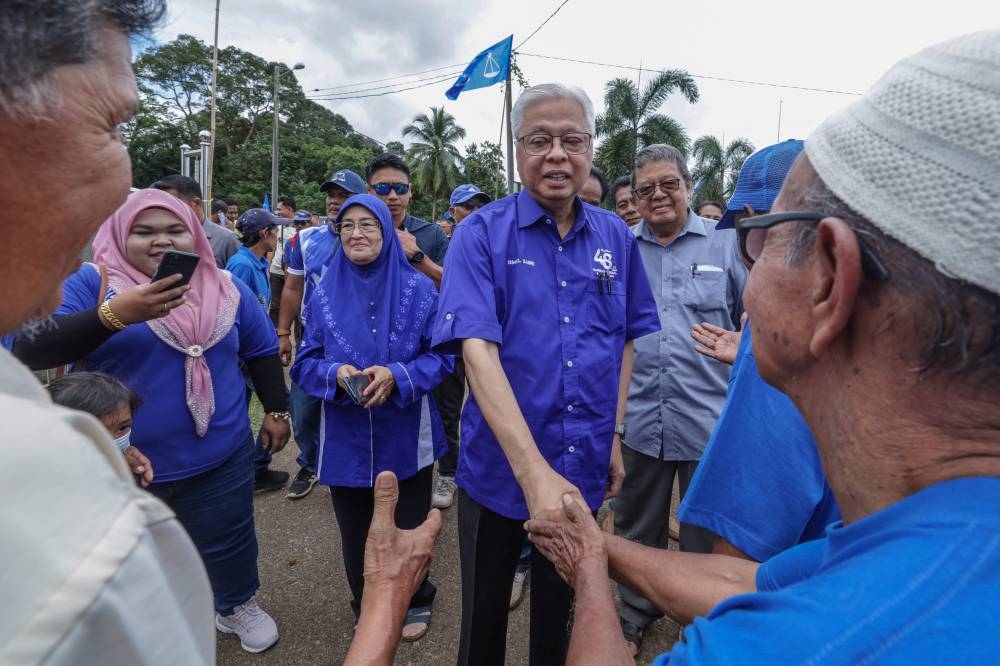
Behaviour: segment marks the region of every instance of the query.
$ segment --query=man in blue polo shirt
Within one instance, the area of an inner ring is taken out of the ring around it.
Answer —
[[[517,138],[516,159],[524,190],[493,203],[463,220],[453,235],[433,339],[437,349],[463,353],[471,392],[464,409],[457,481],[463,610],[458,663],[485,666],[504,663],[509,598],[516,565],[524,539],[523,520],[560,512],[563,493],[570,493],[594,512],[606,496],[616,494],[624,471],[614,425],[625,411],[621,377],[630,375],[631,340],[659,329],[660,323],[634,238],[613,213],[585,204],[576,195],[591,173],[594,109],[583,90],[549,83],[523,91],[512,111],[512,128]],[[532,564],[530,664],[562,664],[566,657],[567,629],[572,593],[546,559],[534,554]]]
[[[278,330],[279,351],[283,364],[287,366],[291,363],[292,348],[290,339],[292,324],[300,312],[304,315],[312,288],[320,281],[334,252],[339,246],[339,236],[327,225],[303,228],[291,243],[286,257],[285,284],[281,299]],[[317,482],[316,470],[322,400],[309,395],[292,382],[289,397],[289,405],[292,416],[294,437],[300,453],[296,460],[300,468],[289,487],[287,494],[288,499],[301,499],[309,494]],[[344,202],[352,195],[364,193],[366,188],[364,180],[350,169],[338,169],[320,187],[326,198],[327,220],[334,220]]]

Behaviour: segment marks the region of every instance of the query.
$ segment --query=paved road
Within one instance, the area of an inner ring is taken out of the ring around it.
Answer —
[[[218,634],[218,663],[224,666],[242,664],[303,666],[341,663],[349,647],[353,617],[349,605],[349,594],[340,553],[339,538],[329,493],[326,488],[318,486],[308,497],[295,501],[287,500],[282,491],[257,496],[255,500],[258,537],[260,544],[259,568],[262,585],[258,598],[262,606],[276,618],[281,635],[280,641],[266,653],[254,655],[243,652],[234,636]],[[431,628],[425,638],[414,644],[402,644],[397,654],[396,665],[452,665],[456,661],[460,615],[460,588],[456,510],[444,510],[444,526],[436,546],[431,578],[438,588]],[[528,603],[511,612],[508,628],[507,664],[527,664]],[[638,663],[646,664],[671,645],[677,634],[676,624],[664,618],[649,631]],[[292,445],[275,457],[274,467],[294,473],[298,470],[293,459],[298,450]]]

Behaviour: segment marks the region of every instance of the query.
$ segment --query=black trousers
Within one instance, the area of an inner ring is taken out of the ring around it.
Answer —
[[[524,521],[504,517],[482,506],[460,489],[458,493],[458,516],[462,586],[462,618],[458,662],[459,666],[504,666],[505,660],[509,602],[515,570],[525,538]],[[529,666],[563,666],[569,642],[570,619],[573,596],[572,590],[559,576],[554,565],[532,547],[531,564]]]
[[[268,309],[268,314],[275,328],[278,327],[281,298],[285,282],[285,278],[284,274],[277,274],[269,272],[269,282],[271,290],[271,300]]]
[[[435,390],[434,397],[441,419],[447,442],[448,450],[438,461],[438,471],[440,475],[454,477],[456,472],[459,448],[461,411],[465,394],[466,379],[464,362],[461,357],[456,357],[454,370],[441,383]]]
[[[351,603],[356,619],[359,617],[364,586],[364,563],[365,545],[374,509],[374,493],[372,488],[355,488],[331,485],[330,489],[334,510],[341,535],[343,557],[349,585],[353,597]],[[413,529],[423,523],[430,509],[433,474],[433,465],[428,465],[414,476],[399,482],[399,500],[396,508],[395,519],[397,526],[402,529]],[[411,599],[410,608],[431,607],[437,589],[426,578]]]

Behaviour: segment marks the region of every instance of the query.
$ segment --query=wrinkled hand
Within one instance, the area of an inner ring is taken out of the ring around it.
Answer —
[[[706,322],[692,326],[691,336],[696,342],[694,349],[705,356],[730,365],[734,363],[741,339],[742,331],[730,331]],[[741,319],[741,326],[746,322],[746,313]]]
[[[563,495],[568,494],[575,498],[583,506],[587,506],[581,494],[576,487],[545,464],[543,469],[538,470],[522,485],[530,517],[551,520],[561,520],[564,515],[562,500]]]
[[[153,467],[149,460],[140,450],[133,446],[129,446],[123,454],[130,469],[137,478],[142,488],[147,487],[154,477]]]
[[[140,284],[125,290],[116,296],[110,303],[110,307],[115,316],[125,324],[134,324],[165,316],[173,309],[185,303],[183,294],[188,291],[189,286],[171,287],[183,278],[179,273],[151,283]]]
[[[433,546],[441,530],[442,524],[440,510],[432,509],[423,523],[414,530],[400,530],[395,523],[395,511],[399,496],[397,479],[392,472],[382,471],[376,479],[374,490],[374,513],[366,541],[364,562],[365,594],[388,594],[407,604],[428,573],[432,557]]]
[[[341,389],[346,391],[346,386],[344,382],[346,378],[361,373],[354,366],[345,363],[339,367],[336,376],[337,382]]]
[[[262,421],[260,434],[261,436],[261,443],[264,450],[272,454],[279,452],[286,446],[291,434],[291,428],[289,422],[283,419],[276,418],[267,413]]]
[[[586,509],[568,493],[562,497],[563,520],[530,519],[525,525],[531,541],[555,566],[559,574],[571,587],[575,587],[577,580],[577,574],[591,564],[590,559],[606,568],[607,553],[604,539],[596,522]]]
[[[292,353],[292,346],[290,336],[286,335],[278,336],[279,356],[284,367],[290,365]]]
[[[415,253],[421,251],[417,244],[415,236],[406,230],[397,228],[396,230],[397,236],[402,246],[407,259],[411,259]]]
[[[622,444],[620,436],[616,433],[613,439],[607,486],[604,498],[606,500],[616,497],[620,492],[625,476],[625,470],[621,448]]]
[[[371,378],[371,383],[363,390],[362,395],[368,397],[368,400],[363,404],[366,409],[380,406],[385,403],[396,386],[394,377],[389,369],[383,366],[370,366],[360,372],[367,375]]]

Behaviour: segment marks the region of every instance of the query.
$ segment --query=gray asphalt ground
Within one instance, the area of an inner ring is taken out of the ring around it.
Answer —
[[[342,664],[352,637],[353,616],[349,604],[350,597],[340,552],[339,535],[328,490],[320,485],[307,497],[296,501],[286,499],[284,490],[255,496],[255,511],[260,548],[259,565],[261,588],[257,596],[261,606],[276,619],[281,637],[278,643],[265,653],[254,655],[242,651],[236,636],[217,634],[218,663],[224,666],[250,664],[265,666],[296,666]],[[456,664],[461,608],[456,507],[443,511],[443,529],[435,548],[431,577],[438,589],[430,631],[421,641],[400,645],[395,663],[402,665],[447,665]],[[507,663],[513,665],[527,664],[527,644],[530,612],[527,601],[511,612],[508,626]],[[675,642],[678,626],[665,617],[648,630],[638,663],[647,664]],[[294,460],[298,448],[292,443],[275,457],[273,467],[294,474],[299,470]]]

